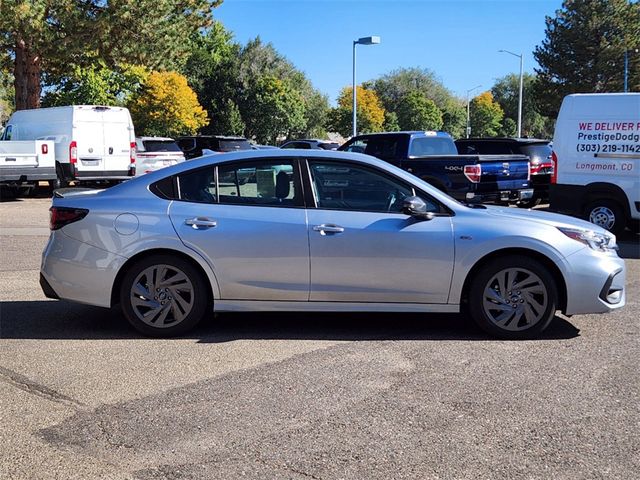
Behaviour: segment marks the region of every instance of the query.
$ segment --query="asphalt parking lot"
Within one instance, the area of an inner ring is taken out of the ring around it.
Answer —
[[[556,318],[541,340],[516,342],[491,340],[461,315],[230,314],[213,316],[185,338],[165,340],[141,338],[128,325],[119,312],[45,299],[38,284],[39,257],[48,237],[48,197],[0,202],[0,442],[0,479],[226,479],[242,477],[260,479],[470,479],[485,478],[636,479],[640,470],[640,237],[629,232],[619,238],[621,253],[628,261],[627,306],[614,314]]]

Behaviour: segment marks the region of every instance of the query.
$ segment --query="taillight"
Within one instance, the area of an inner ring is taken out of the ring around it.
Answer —
[[[554,150],[551,156],[552,162],[551,183],[556,185],[557,181],[557,175],[558,167],[557,162],[558,160]]]
[[[50,207],[50,230],[57,230],[68,224],[73,223],[82,219],[88,214],[89,210],[85,209],[62,207]]]
[[[527,162],[527,180],[530,181],[531,179],[531,175],[532,171],[531,164],[530,162]]]
[[[48,145],[46,144],[42,144],[41,147],[41,153],[43,154],[47,154],[48,152]]]
[[[69,147],[69,159],[71,164],[77,164],[78,157],[77,152],[77,142],[75,141],[71,141]]]
[[[130,164],[128,174],[130,176],[135,176],[136,170],[136,143],[134,142],[130,142]]]
[[[479,183],[481,176],[482,172],[481,165],[477,164],[478,165],[464,165],[464,174],[469,181],[473,183]]]

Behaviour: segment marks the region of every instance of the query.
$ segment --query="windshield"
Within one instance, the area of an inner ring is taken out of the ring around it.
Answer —
[[[165,140],[145,140],[141,143],[143,143],[145,151],[150,152],[182,152],[178,146],[175,141]]]

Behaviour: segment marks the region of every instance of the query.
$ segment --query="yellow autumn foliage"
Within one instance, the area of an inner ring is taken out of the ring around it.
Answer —
[[[185,77],[177,72],[153,72],[148,76],[140,93],[129,105],[137,134],[173,137],[186,134],[194,134],[202,127],[208,125],[209,121],[207,113],[199,103],[196,94],[189,86]]]

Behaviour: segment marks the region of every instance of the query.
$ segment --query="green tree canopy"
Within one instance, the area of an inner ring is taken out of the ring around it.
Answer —
[[[300,93],[286,81],[270,76],[263,76],[258,78],[249,90],[243,101],[243,105],[245,113],[243,117],[246,124],[246,132],[249,137],[253,137],[260,143],[275,144],[280,136],[288,136],[291,131],[301,129],[304,124],[304,104]]]
[[[551,138],[553,134],[553,122],[547,117],[540,114],[538,110],[538,103],[534,97],[535,93],[533,86],[536,80],[536,76],[525,72],[523,79],[522,136],[542,138]],[[500,105],[504,112],[502,134],[506,136],[515,136],[517,132],[517,127],[519,92],[519,75],[509,74],[497,80],[491,90],[494,100]],[[511,120],[516,126],[511,134]]]
[[[401,101],[409,92],[419,92],[434,103],[443,114],[443,123],[441,128],[455,136],[459,136],[464,132],[466,120],[466,114],[461,101],[452,94],[441,82],[431,70],[413,67],[397,69],[375,80],[363,83],[364,87],[375,91],[382,103],[386,111],[398,113],[398,109]]]
[[[499,104],[495,102],[491,93],[488,91],[482,93],[473,99],[470,103],[470,114],[471,136],[476,137],[490,137],[499,135],[501,124],[504,114]]]
[[[220,0],[124,0],[3,0],[0,18],[0,54],[7,54],[15,79],[16,109],[37,108],[40,103],[43,74],[50,75],[54,79],[67,74],[70,68],[87,67],[99,59],[104,60],[109,68],[125,63],[143,65],[152,68],[174,68],[183,64],[190,50],[189,38],[197,31],[211,23],[212,8],[219,4]]]
[[[443,124],[442,112],[438,108],[433,101],[429,99],[420,91],[411,91],[400,99],[396,111],[399,125],[401,130],[439,130]]]
[[[564,0],[561,9],[555,12],[555,17],[546,17],[546,37],[541,44],[535,48],[534,56],[540,67],[536,69],[538,77],[535,87],[541,106],[541,113],[556,118],[563,97],[572,93],[607,92],[623,92],[625,50],[631,52],[629,66],[629,91],[640,91],[640,55],[635,53],[635,49],[640,48],[640,5],[637,1],[621,0]]]
[[[144,67],[132,65],[119,65],[112,69],[106,66],[103,61],[99,61],[88,67],[75,67],[66,75],[58,80],[56,87],[46,92],[42,100],[42,105],[46,107],[55,106],[91,104],[104,105],[126,105],[134,94],[138,92],[150,72]]]

